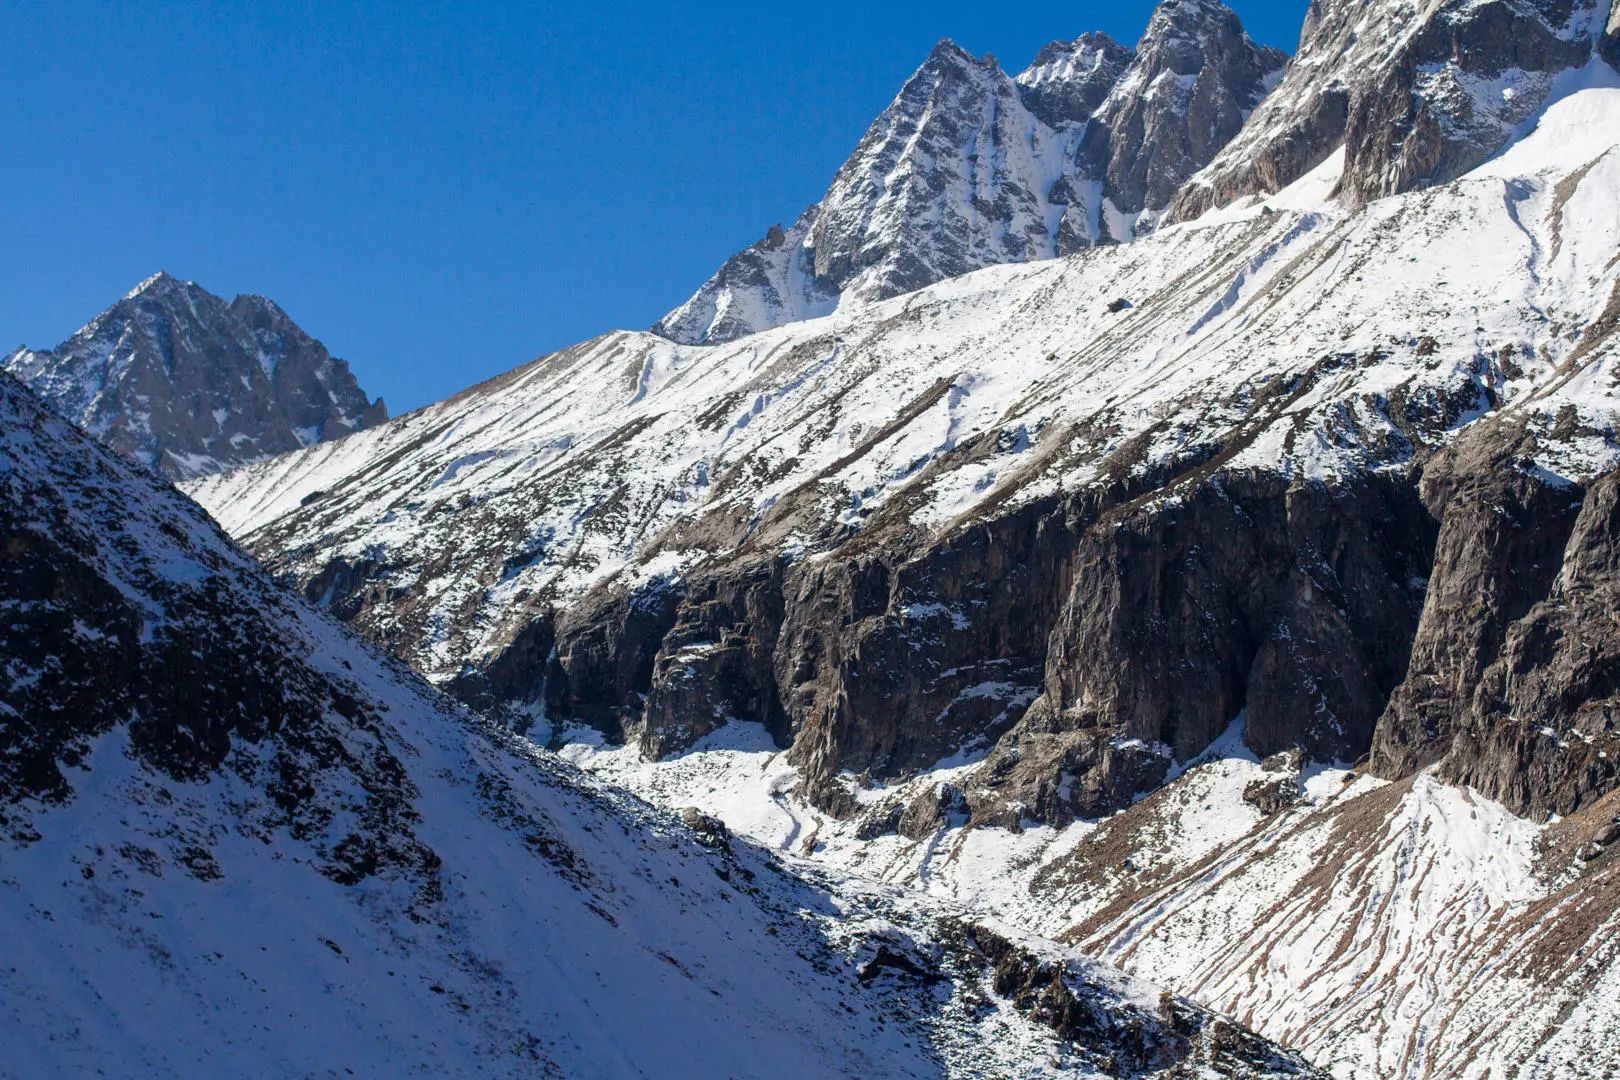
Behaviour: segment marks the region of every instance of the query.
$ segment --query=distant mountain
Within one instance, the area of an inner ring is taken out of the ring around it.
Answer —
[[[277,586],[181,494],[76,431],[10,376],[0,380],[0,928],[0,1071],[8,1075],[378,1075],[659,1077],[963,1077],[993,1075],[1314,1077],[1320,1074],[1233,1023],[1076,954],[904,891],[793,870],[694,810],[677,819],[589,779],[555,757],[468,714]]]
[[[989,265],[1049,258],[1097,243],[1126,240],[1152,225],[1181,184],[1230,140],[1282,70],[1286,56],[1249,40],[1234,13],[1216,0],[1166,0],[1154,14],[1134,53],[1099,32],[1047,45],[1023,73],[1009,77],[993,57],[978,58],[943,40],[869,129],[820,200],[785,230],[774,226],[762,240],[728,260],[694,296],[655,325],[654,332],[684,343],[720,343],[791,321],[828,314],[844,300],[882,300]]]
[[[51,406],[108,445],[174,479],[193,478],[332,439],[388,419],[383,400],[370,401],[343,361],[335,358],[273,302],[260,296],[242,295],[228,302],[193,283],[160,272],[142,283],[52,351],[19,349],[0,361],[0,367],[32,386]]]

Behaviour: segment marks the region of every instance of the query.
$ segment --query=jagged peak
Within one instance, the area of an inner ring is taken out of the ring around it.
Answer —
[[[1162,0],[1153,13],[1136,49],[1138,63],[1167,66],[1178,70],[1195,57],[1205,59],[1213,46],[1219,51],[1227,51],[1234,47],[1253,51],[1267,70],[1279,70],[1287,63],[1288,53],[1257,42],[1248,34],[1236,12],[1220,0]]]
[[[161,269],[140,282],[125,295],[124,299],[134,299],[147,294],[157,294],[184,287],[197,288],[195,283],[177,278],[165,270]]]
[[[998,60],[993,53],[986,52],[983,56],[976,56],[958,44],[951,37],[941,37],[901,90],[902,98],[919,77],[948,72],[958,72],[968,77],[992,76],[1001,73],[1001,68]]]
[[[1219,0],[1161,0],[1136,48],[1130,70],[1116,84],[1110,100],[1118,101],[1135,98],[1156,77],[1162,74],[1191,75],[1201,70],[1214,56],[1249,53],[1264,72],[1281,72],[1289,57],[1281,51],[1255,42],[1248,34],[1235,11]]]
[[[943,87],[958,85],[963,83],[988,84],[1007,78],[993,54],[977,57],[946,37],[940,39],[928,56],[905,81],[885,115],[897,110],[903,113],[914,113],[935,97]]]
[[[261,315],[275,323],[281,323],[296,328],[296,324],[286,310],[273,300],[260,294],[249,293],[236,295],[228,305],[233,313],[239,316]]]
[[[1099,71],[1108,62],[1128,62],[1134,54],[1134,50],[1101,31],[1089,31],[1072,40],[1053,40],[1042,47],[1028,66],[1014,80],[1021,85],[1027,86],[1080,73],[1088,74]]]
[[[1161,0],[1150,17],[1143,40],[1167,33],[1184,33],[1188,30],[1202,26],[1239,20],[1237,14],[1221,0]]]
[[[977,65],[979,61],[970,53],[955,42],[952,38],[945,36],[938,40],[929,54],[927,61],[938,61],[962,63]]]

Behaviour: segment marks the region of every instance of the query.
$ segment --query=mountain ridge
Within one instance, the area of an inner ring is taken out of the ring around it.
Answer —
[[[689,300],[659,321],[653,331],[683,343],[722,343],[789,321],[828,314],[842,302],[884,299],[989,265],[1049,258],[1101,242],[1126,240],[1151,225],[1176,188],[1233,134],[1282,66],[1284,55],[1249,40],[1235,14],[1216,0],[1167,0],[1156,10],[1135,51],[1096,33],[1046,45],[1025,72],[1009,77],[992,57],[976,58],[948,39],[940,42],[862,138],[821,199],[794,222],[733,257]]]

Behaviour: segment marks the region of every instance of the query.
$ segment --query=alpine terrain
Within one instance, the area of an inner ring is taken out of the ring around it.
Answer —
[[[804,877],[693,809],[680,821],[613,790],[462,709],[274,584],[185,497],[57,418],[15,380],[0,373],[0,650],[6,677],[0,688],[0,984],[1,1074],[402,1074],[606,1076],[980,1076],[1010,1068],[1022,1075],[1312,1075],[1303,1063],[1224,1019],[1057,946],[906,892],[808,868]]]
[[[20,348],[0,360],[0,366],[35,389],[51,406],[112,447],[173,479],[187,479],[256,461],[380,423],[388,417],[383,400],[370,401],[346,366],[295,324],[279,306],[264,297],[245,295],[228,302],[196,285],[160,272],[146,280],[52,351]]]
[[[10,694],[0,712],[8,926],[40,956],[14,964],[1,1001],[47,1061],[50,1032],[115,1046],[131,963],[204,1053],[276,1053],[299,1072],[348,1066],[341,1040],[285,1043],[288,1023],[362,1029],[378,1048],[419,1032],[445,1068],[648,1073],[930,1075],[1282,1075],[1319,1068],[1341,1078],[1593,1078],[1620,1075],[1620,53],[1620,0],[1312,0],[1292,59],[1255,44],[1217,0],[1163,0],[1134,50],[1095,33],[1049,45],[1018,75],[942,41],[866,134],[816,205],[735,257],[649,332],[606,332],[407,415],[211,475],[170,471],[263,572],[177,495],[89,442],[8,382],[3,516]],[[248,936],[221,932],[220,903],[264,908]],[[103,384],[65,374],[53,404]],[[41,990],[20,971],[70,971]]]
[[[190,492],[280,575],[463,700],[657,802],[697,805],[749,837],[847,872],[916,887],[1099,954],[1227,1013],[1344,1077],[1603,1076],[1620,1069],[1619,865],[1620,643],[1611,615],[1620,593],[1620,388],[1620,17],[1606,2],[1322,0],[1310,6],[1298,55],[1280,70],[1216,3],[1164,3],[1134,54],[1095,35],[1049,48],[1019,77],[942,44],[877,122],[816,209],[735,259],[654,333],[605,334],[375,429],[189,486]]]

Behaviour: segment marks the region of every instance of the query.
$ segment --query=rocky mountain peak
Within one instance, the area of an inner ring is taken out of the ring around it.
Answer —
[[[187,479],[337,437],[387,419],[383,400],[370,401],[347,368],[270,299],[244,295],[228,302],[195,283],[161,271],[143,281],[54,350],[17,349],[0,366],[24,381],[61,413],[115,449],[175,479]]]
[[[1102,102],[1134,57],[1134,51],[1101,32],[1089,32],[1071,41],[1053,41],[1042,47],[1028,68],[1015,78],[1026,107],[1044,122],[1055,127],[1063,124],[1085,122]]]
[[[1256,43],[1247,35],[1235,13],[1217,0],[1166,0],[1155,11],[1130,65],[1098,110],[1080,154],[1093,174],[1102,177],[1113,220],[1134,226],[1136,216],[1165,209],[1181,185],[1231,139],[1279,76],[1288,58],[1279,51]],[[1115,223],[1106,238],[1126,241]]]
[[[144,279],[125,295],[125,299],[134,299],[144,294],[151,293],[155,294],[167,292],[191,284],[180,280],[162,269]]]
[[[827,315],[845,301],[877,301],[991,265],[1047,258],[1101,242],[1132,238],[1143,212],[1162,210],[1177,186],[1205,163],[1239,127],[1285,58],[1250,41],[1231,11],[1213,0],[1171,0],[1155,13],[1142,47],[1134,53],[1100,32],[1049,43],[1015,80],[990,55],[978,59],[949,39],[942,39],[868,130],[824,194],[777,243],[756,244],[730,259],[695,295],[654,326],[654,332],[684,343],[719,343],[799,319]]]

